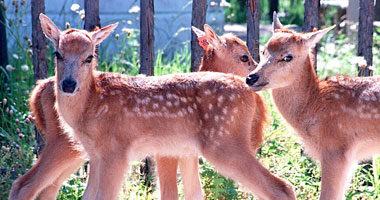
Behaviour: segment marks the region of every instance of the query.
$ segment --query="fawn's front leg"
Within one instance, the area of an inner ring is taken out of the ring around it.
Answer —
[[[202,200],[203,198],[202,188],[199,175],[198,164],[198,155],[193,155],[195,156],[181,157],[179,160],[181,175],[184,187],[184,195],[186,200]]]
[[[156,156],[157,169],[159,178],[160,194],[160,199],[165,200],[177,200],[178,198],[177,178],[177,174],[178,158],[176,157],[166,157]]]
[[[355,165],[352,159],[347,152],[338,150],[328,151],[323,152],[321,163],[322,171],[322,187],[321,191],[320,200],[340,200],[344,199],[344,193],[351,173]]]

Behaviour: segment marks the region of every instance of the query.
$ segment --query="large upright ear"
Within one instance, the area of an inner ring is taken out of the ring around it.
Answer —
[[[204,32],[201,30],[193,26],[192,25],[192,30],[197,36],[198,42],[201,47],[206,51],[208,46],[209,46],[209,44],[207,40],[205,32]]]
[[[211,46],[216,47],[223,45],[223,43],[221,39],[220,38],[209,25],[205,24],[204,26],[204,30],[206,35],[206,38],[208,42]]]
[[[40,13],[39,18],[41,25],[41,27],[46,37],[52,41],[55,45],[56,46],[58,46],[59,39],[61,32],[56,25],[52,21],[52,20],[42,13]]]
[[[117,23],[109,25],[96,31],[92,32],[92,39],[94,42],[95,46],[99,44],[105,39],[109,36],[109,34],[113,32],[118,25],[118,21]]]
[[[335,28],[336,25],[334,25],[332,26],[315,32],[311,32],[309,33],[303,34],[303,38],[304,38],[306,42],[306,46],[310,47],[314,47],[321,39],[326,33]]]
[[[280,21],[279,20],[278,16],[277,15],[276,11],[274,11],[273,14],[273,21],[272,30],[274,34],[275,30],[284,28]]]

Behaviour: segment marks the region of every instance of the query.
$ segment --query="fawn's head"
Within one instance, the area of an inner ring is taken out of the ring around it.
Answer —
[[[41,23],[41,27],[46,37],[52,41],[55,47],[56,67],[57,82],[58,82],[60,91],[65,95],[75,95],[88,77],[91,77],[92,69],[92,65],[94,64],[95,50],[95,46],[99,44],[116,28],[118,24],[113,24],[93,32],[88,32],[84,30],[70,29],[63,31],[59,30],[58,28],[48,17],[41,13],[39,18]]]
[[[206,24],[204,26],[204,32],[193,26],[192,29],[196,34],[200,45],[206,52],[203,58],[202,64],[208,66],[201,66],[207,68],[200,70],[211,71],[215,71],[227,73],[232,73],[236,75],[243,76],[247,76],[249,72],[256,68],[257,64],[253,59],[249,52],[248,48],[244,42],[233,34],[225,34],[222,36],[218,36],[211,27]]]
[[[257,68],[247,77],[246,82],[253,90],[258,91],[264,89],[273,89],[287,86],[292,84],[298,76],[303,76],[298,72],[304,72],[303,67],[305,67],[306,59],[309,59],[309,55],[310,51],[323,36],[336,26],[333,26],[319,31],[307,33],[299,33],[284,28],[277,17],[276,13],[274,13],[273,20],[273,35],[264,47],[263,55]]]

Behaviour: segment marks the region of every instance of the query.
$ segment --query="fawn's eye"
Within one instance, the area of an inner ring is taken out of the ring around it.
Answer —
[[[61,54],[57,51],[54,51],[53,54],[57,59],[58,60],[62,60],[63,58]]]
[[[249,59],[247,55],[244,55],[240,57],[240,60],[243,62],[247,62]]]
[[[290,54],[286,55],[281,61],[290,62],[293,58],[294,57]]]
[[[84,62],[89,63],[91,63],[93,58],[93,55],[89,55],[91,56],[88,56]]]

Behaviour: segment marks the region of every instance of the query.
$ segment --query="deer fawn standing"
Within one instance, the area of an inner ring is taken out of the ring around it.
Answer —
[[[113,73],[105,73],[94,70],[93,62],[94,47],[101,42],[113,31],[117,24],[111,25],[92,33],[86,31],[72,29],[61,32],[49,18],[41,13],[40,18],[42,28],[45,34],[55,45],[57,58],[56,63],[56,78],[55,85],[56,107],[60,122],[64,129],[80,141],[88,155],[91,163],[90,178],[87,192],[83,199],[116,199],[126,169],[130,160],[137,159],[148,154],[156,154],[179,157],[192,156],[200,153],[218,169],[224,174],[240,182],[262,199],[295,199],[291,186],[273,175],[259,163],[253,154],[251,132],[255,131],[260,114],[256,108],[257,103],[253,97],[258,95],[248,89],[240,77],[217,73],[196,73],[171,75],[156,77],[131,77]]]
[[[319,80],[314,70],[310,50],[332,27],[315,32],[307,33],[298,33],[283,28],[275,13],[274,15],[273,30],[274,34],[265,46],[262,58],[257,69],[247,77],[246,81],[255,92],[266,89],[272,89],[272,95],[277,108],[283,116],[293,127],[302,139],[310,156],[320,161],[322,169],[322,187],[320,199],[327,200],[339,200],[343,199],[346,186],[357,161],[366,159],[372,155],[380,152],[380,99],[380,88],[379,77],[358,78],[343,76],[333,76],[323,80]]]
[[[241,76],[245,76],[257,66],[256,62],[251,57],[247,47],[243,41],[231,34],[226,34],[222,36],[218,36],[209,25],[204,25],[204,32],[192,26],[192,30],[196,33],[201,46],[205,51],[199,71],[209,71],[231,73]],[[156,156],[157,167],[159,176],[160,190],[162,199],[178,199],[177,182],[177,162],[180,166],[182,179],[184,183],[184,193],[186,199],[202,199],[202,190],[199,178],[198,167],[198,156],[180,158]],[[266,111],[264,103],[258,94],[254,96],[257,105],[257,109],[261,116],[257,116],[257,124],[256,131],[252,131],[252,146],[255,151],[260,146],[262,139],[263,129],[266,119]]]
[[[54,77],[44,80],[40,80],[31,95],[29,105],[31,111],[36,118],[36,126],[45,136],[47,143],[43,152],[35,165],[23,176],[18,179],[14,184],[11,191],[10,199],[33,199],[38,195],[39,199],[55,199],[62,182],[80,166],[85,156],[80,150],[81,145],[67,137],[59,126],[57,113],[54,109],[55,96],[54,95]],[[249,53],[245,43],[232,34],[226,34],[220,37],[207,25],[204,26],[206,34],[193,26],[193,30],[197,33],[203,48],[206,52],[201,64],[200,71],[220,71],[228,73],[233,73],[242,76],[246,76],[256,65]],[[190,157],[180,158],[156,156],[160,185],[161,199],[178,199],[178,194],[176,177],[177,165],[180,164],[182,179],[184,182],[184,194],[186,199],[202,199],[202,191],[198,171],[198,157]],[[255,150],[260,144],[260,138],[262,134],[262,127],[258,127],[256,132],[251,132],[257,144],[252,144]],[[262,116],[260,119],[264,125],[265,117],[265,106],[257,106]]]

